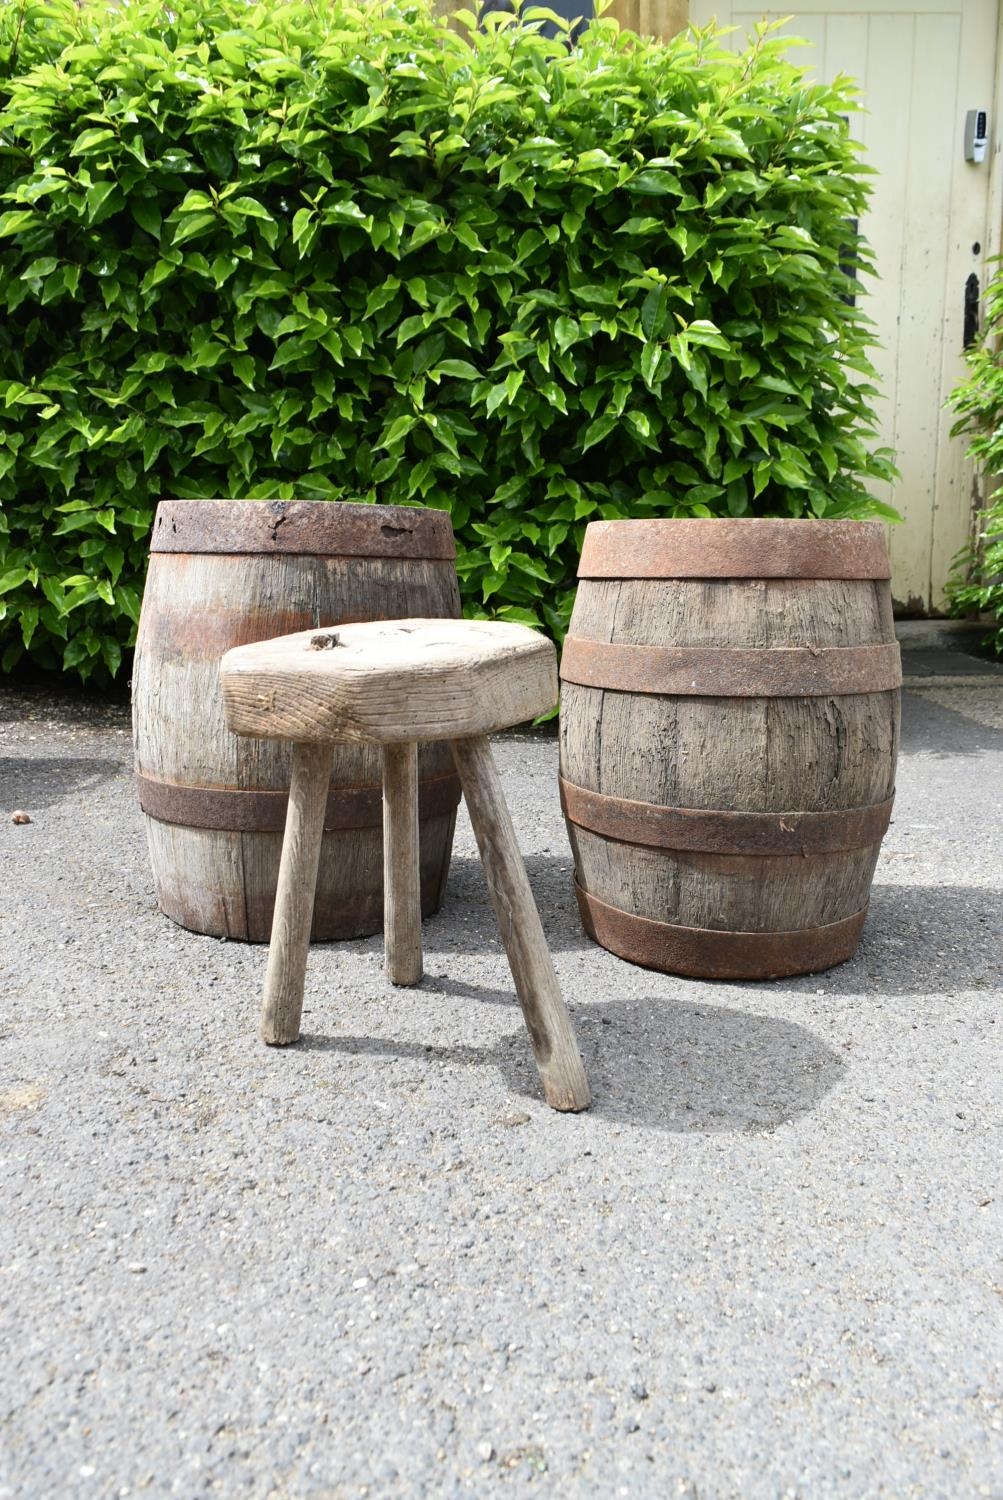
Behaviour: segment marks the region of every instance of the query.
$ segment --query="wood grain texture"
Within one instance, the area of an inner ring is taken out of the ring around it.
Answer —
[[[736,856],[660,850],[626,844],[569,826],[580,884],[609,904],[652,920],[669,922],[687,927],[757,932],[823,926],[850,916],[866,906],[879,848],[814,856]]]
[[[588,1108],[590,1101],[589,1087],[568,1012],[563,999],[503,793],[500,778],[486,736],[454,740],[452,748],[485,872],[491,899],[548,1103],[557,1110],[578,1111]]]
[[[522,723],[552,708],[557,700],[556,652],[548,638],[523,626],[503,622],[412,619],[349,625],[331,633],[307,631],[230,650],[222,659],[220,670],[227,723],[237,735],[301,741],[376,741],[382,744],[472,736]]]
[[[137,770],[144,775],[186,786],[284,792],[290,787],[291,753],[288,743],[236,739],[226,728],[218,673],[219,657],[230,647],[296,630],[411,614],[451,617],[460,613],[455,569],[450,561],[281,555],[193,555],[157,553],[152,556],[140,624],[133,678],[133,720]],[[235,832],[192,829],[145,819],[159,905],[170,918],[195,931],[267,943],[282,841],[281,832]],[[356,937],[379,931],[382,923],[382,847],[379,827],[324,835],[313,932],[314,940]],[[421,820],[423,910],[436,910],[449,862],[452,814]],[[373,746],[345,745],[337,748],[332,769],[332,786],[369,786],[378,797],[382,780],[382,757]],[[452,765],[447,746],[439,744],[420,747],[419,776],[424,779],[450,773]]]
[[[419,839],[417,757],[415,744],[385,745],[383,753],[384,933],[386,974],[392,984],[412,987],[420,982],[423,973],[419,876]]]
[[[622,691],[563,683],[561,709],[561,771],[566,780],[595,793],[666,808],[792,815],[872,807],[892,797],[899,732],[899,690],[810,696],[710,697]],[[844,921],[866,907],[880,840],[861,848],[806,854],[738,855],[636,845],[568,823],[580,884],[609,906],[655,921],[721,931],[781,932]],[[750,649],[870,647],[894,641],[889,586],[885,580],[582,579],[569,634],[588,641],[647,646]]]
[[[330,746],[298,745],[293,747],[290,794],[275,903],[275,912],[268,955],[261,1022],[261,1037],[268,1045],[286,1045],[295,1042],[299,1036],[312,917],[332,753]]]

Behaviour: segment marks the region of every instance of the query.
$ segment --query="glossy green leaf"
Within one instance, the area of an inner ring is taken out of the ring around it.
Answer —
[[[864,216],[868,188],[844,117],[855,107],[848,83],[819,84],[797,71],[767,32],[749,52],[729,52],[712,31],[661,42],[629,37],[602,19],[569,41],[509,15],[454,30],[428,6],[382,8],[378,28],[366,8],[285,0],[214,0],[165,12],[157,0],[80,8],[61,3],[31,9],[11,63],[18,4],[0,8],[0,662],[28,652],[36,664],[103,679],[128,670],[155,507],[159,497],[345,500],[436,505],[452,515],[465,609],[564,632],[585,524],[592,519],[658,515],[883,515],[891,458],[876,445],[866,309],[870,254],[846,227]],[[985,575],[973,580],[973,601],[993,588]]]

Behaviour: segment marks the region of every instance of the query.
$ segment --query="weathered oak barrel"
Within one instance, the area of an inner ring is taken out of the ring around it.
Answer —
[[[892,805],[899,727],[900,656],[894,634],[884,529],[878,522],[696,519],[598,522],[587,527],[577,599],[562,659],[561,796],[575,857],[577,895],[584,927],[598,943],[637,964],[691,976],[762,979],[823,969],[852,957],[863,928],[875,864]]]
[[[458,617],[460,610],[452,529],[447,512],[324,502],[166,501],[157,508],[133,674],[133,716],[138,793],[146,821],[159,906],[174,921],[197,932],[261,942],[269,939],[290,778],[290,746],[239,739],[227,731],[218,676],[220,658],[229,648],[314,627],[406,617]],[[343,746],[335,752],[312,934],[315,941],[367,935],[382,928],[382,766],[378,746]],[[419,758],[422,910],[426,915],[439,907],[448,869],[459,787],[447,745],[422,746]]]

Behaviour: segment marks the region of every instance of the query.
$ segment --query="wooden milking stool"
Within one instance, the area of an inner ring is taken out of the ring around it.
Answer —
[[[462,784],[497,919],[548,1103],[558,1110],[582,1111],[591,1103],[587,1080],[526,874],[487,735],[549,711],[557,700],[556,652],[549,640],[524,627],[506,623],[416,619],[357,624],[300,633],[232,649],[222,658],[221,675],[228,727],[238,735],[293,742],[291,787],[265,983],[261,1034],[267,1043],[285,1046],[299,1037],[305,974],[333,745],[345,741],[378,743],[383,749],[385,954],[387,976],[396,985],[416,985],[422,976],[418,843],[417,741],[449,741]]]

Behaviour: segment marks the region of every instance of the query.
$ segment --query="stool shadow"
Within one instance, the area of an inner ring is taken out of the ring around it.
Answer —
[[[440,911],[427,921],[428,944],[435,945],[439,923],[447,933],[449,922],[463,921],[462,931],[456,935],[465,947],[470,946],[476,951],[501,948],[497,925],[491,908],[482,865],[477,858],[454,856],[451,861],[445,895]],[[561,856],[546,854],[523,857],[528,877],[549,945],[554,951],[579,950],[593,946],[581,927],[574,891],[572,855],[569,851]]]
[[[467,998],[490,1004],[513,1007],[518,1004],[514,986],[507,989],[501,988],[496,989],[455,980],[445,975],[435,975],[427,973],[422,982],[422,989],[450,997]]]
[[[72,794],[92,789],[106,780],[123,772],[127,768],[117,760],[82,757],[0,757],[0,809],[22,808],[29,812],[44,809]]]
[[[807,1029],[795,1023],[743,1010],[650,996],[629,1001],[619,1000],[574,1009],[574,1021],[594,1096],[591,1114],[599,1119],[637,1125],[672,1133],[766,1133],[813,1109],[845,1073],[845,1061]],[[445,1045],[360,1036],[305,1035],[299,1044],[307,1050],[421,1063],[431,1069],[440,1064],[497,1068],[512,1093],[539,1103],[543,1100],[528,1037],[521,1024],[491,1046]],[[515,1007],[514,997],[468,985],[441,987],[442,992],[467,994],[496,1003],[505,998]]]

